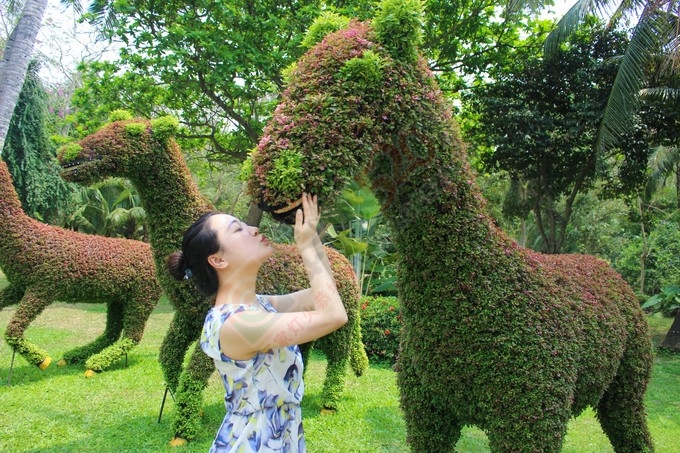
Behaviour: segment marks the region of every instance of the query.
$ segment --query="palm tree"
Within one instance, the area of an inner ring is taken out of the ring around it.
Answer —
[[[21,15],[17,24],[14,28],[7,41],[0,64],[0,150],[3,149],[5,139],[18,98],[22,88],[32,53],[47,5],[48,0],[26,0]],[[16,1],[3,0],[7,5],[18,9]]]
[[[146,214],[143,208],[139,197],[129,181],[119,178],[112,178],[88,188],[83,188],[80,193],[80,206],[71,216],[68,221],[67,226],[77,231],[111,237],[121,237],[132,239],[144,240],[148,239],[145,224]]]
[[[621,59],[621,63],[597,134],[596,145],[597,152],[603,152],[615,147],[621,137],[625,135],[633,126],[633,114],[638,106],[640,93],[647,81],[645,74],[646,66],[654,56],[662,55],[671,63],[670,67],[673,71],[677,70],[680,46],[678,42],[679,29],[680,0],[578,0],[559,22],[555,30],[550,33],[545,43],[545,51],[549,54],[555,52],[561,42],[574,31],[587,15],[595,13],[602,17],[609,17],[612,25],[622,20],[638,20],[633,29],[628,47]]]

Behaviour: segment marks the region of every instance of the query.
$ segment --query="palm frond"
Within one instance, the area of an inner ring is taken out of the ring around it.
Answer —
[[[93,22],[97,25],[101,26],[105,31],[113,29],[117,22],[117,18],[115,12],[114,2],[110,0],[92,0],[88,8],[88,13],[92,15],[94,18]]]
[[[146,212],[144,208],[140,206],[136,206],[128,210],[129,214],[129,217],[133,220],[139,223],[141,223],[145,221],[147,217],[147,216]]]
[[[658,180],[667,175],[674,170],[675,165],[680,161],[680,151],[677,147],[657,146],[653,151],[649,159],[649,167],[651,171],[651,178]]]
[[[562,18],[558,22],[555,29],[548,35],[544,44],[544,53],[548,56],[556,54],[560,46],[578,27],[586,16],[590,14],[596,14],[607,10],[608,4],[616,0],[578,0]]]
[[[556,27],[548,36],[544,44],[544,53],[548,56],[553,55],[558,51],[559,47],[579,26],[587,15],[595,15],[603,19],[609,17],[609,25],[612,26],[620,20],[638,16],[648,2],[647,0],[578,0],[572,7],[558,22]]]
[[[659,188],[664,186],[669,176],[674,174],[676,167],[680,161],[680,148],[676,147],[658,146],[652,152],[650,156],[648,165],[650,173],[644,190],[644,194],[647,200],[651,199],[652,195],[657,192]]]
[[[615,146],[622,135],[632,127],[632,113],[637,109],[639,98],[639,93],[645,81],[644,69],[651,56],[658,52],[664,40],[664,36],[668,36],[668,21],[660,14],[643,14],[634,30],[629,43],[618,70],[604,113],[596,138],[596,150],[603,153]]]
[[[539,13],[541,9],[545,6],[545,2],[540,0],[508,0],[505,6],[503,13],[505,17],[509,17],[517,13],[527,10],[533,13]]]
[[[65,7],[72,7],[75,13],[80,14],[78,15],[82,14],[83,10],[83,6],[81,1],[79,0],[60,0],[60,4]]]
[[[680,88],[658,87],[655,88],[647,88],[640,90],[640,98],[644,99],[648,99],[654,101],[662,102],[666,102],[674,104],[680,108]]]

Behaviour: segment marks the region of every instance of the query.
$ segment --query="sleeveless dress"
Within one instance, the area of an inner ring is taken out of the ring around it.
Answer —
[[[230,315],[255,308],[246,304],[214,306],[207,314],[200,341],[202,350],[213,359],[225,387],[225,397],[226,415],[211,448],[210,453],[267,453],[271,452],[292,453],[302,453],[306,452],[300,404],[304,393],[302,357],[298,346],[289,346],[258,353],[250,360],[233,360],[221,353],[219,339],[220,327]],[[257,296],[258,303],[268,312],[277,312],[263,296]]]

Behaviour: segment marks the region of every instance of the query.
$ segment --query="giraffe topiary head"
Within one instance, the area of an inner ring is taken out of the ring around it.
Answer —
[[[148,171],[148,165],[153,165],[154,158],[161,158],[163,153],[158,151],[169,147],[179,149],[173,138],[178,129],[178,122],[176,118],[168,116],[152,120],[134,119],[125,111],[113,111],[111,117],[112,121],[93,134],[76,143],[71,143],[63,146],[58,150],[57,157],[62,167],[61,177],[69,181],[81,184],[92,184],[108,177],[120,176],[135,180],[139,179],[138,174]]]
[[[293,221],[295,204],[303,191],[318,194],[321,206],[330,206],[348,182],[366,175],[373,181],[373,188],[384,207],[389,204],[401,182],[409,178],[414,168],[421,167],[439,152],[451,152],[451,144],[462,150],[453,125],[449,109],[424,59],[420,57],[416,46],[420,43],[422,7],[418,0],[384,0],[371,24],[352,21],[344,28],[326,36],[306,53],[287,74],[288,85],[258,145],[245,165],[249,192],[262,209],[271,212],[276,219],[289,222]]]

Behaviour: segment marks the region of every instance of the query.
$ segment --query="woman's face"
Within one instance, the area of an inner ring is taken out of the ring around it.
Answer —
[[[249,226],[233,216],[225,214],[218,214],[213,216],[209,220],[210,226],[217,234],[218,240],[220,244],[220,250],[217,254],[228,263],[228,267],[232,270],[239,269],[243,267],[259,266],[273,253],[273,249],[269,242],[264,235],[260,234],[258,228]]]

